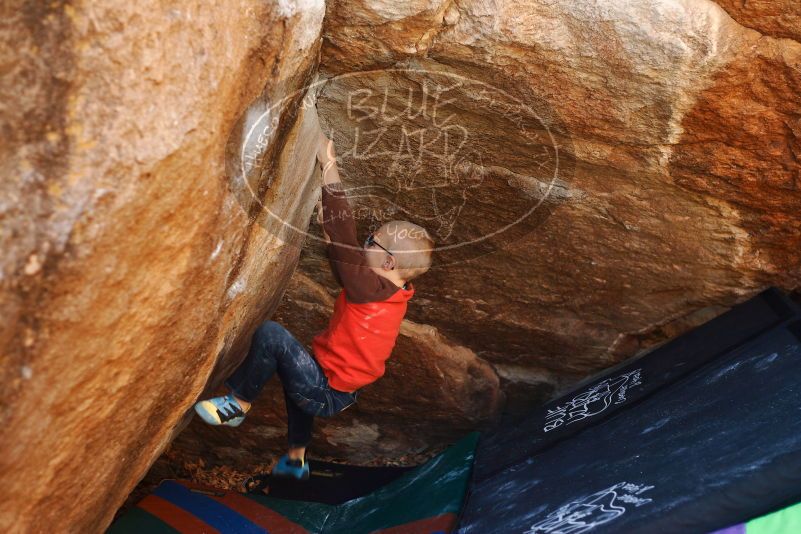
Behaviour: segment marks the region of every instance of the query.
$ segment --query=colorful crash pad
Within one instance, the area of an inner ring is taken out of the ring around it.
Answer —
[[[801,502],[780,510],[749,521],[718,530],[710,534],[792,534],[801,533]]]
[[[436,457],[368,495],[337,505],[308,502],[205,488],[186,482],[168,480],[161,483],[154,492],[117,520],[109,530],[109,534],[215,533],[237,534],[244,533],[279,533],[296,534],[308,532],[332,534],[341,533],[356,534],[368,532],[426,534],[450,532],[455,525],[457,515],[462,506],[478,435],[472,433]]]

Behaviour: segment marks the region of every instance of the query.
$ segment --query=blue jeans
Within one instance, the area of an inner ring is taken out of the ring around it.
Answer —
[[[282,381],[288,420],[288,439],[290,447],[306,447],[311,440],[313,421],[315,416],[329,417],[344,410],[356,402],[359,391],[351,393],[339,391],[331,388],[319,364],[309,352],[286,328],[274,321],[266,321],[256,330],[246,359],[225,382],[236,396],[249,402],[253,402],[269,379],[277,372]]]

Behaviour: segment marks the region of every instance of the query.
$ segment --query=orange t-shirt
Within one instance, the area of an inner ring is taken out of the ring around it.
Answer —
[[[414,288],[406,289],[399,288],[388,300],[379,302],[357,303],[349,302],[344,288],[340,293],[334,305],[334,311],[327,329],[313,338],[312,344],[313,352],[328,379],[331,387],[341,391],[351,392],[380,378],[385,373],[385,363],[394,347],[407,306],[407,301],[413,296]]]

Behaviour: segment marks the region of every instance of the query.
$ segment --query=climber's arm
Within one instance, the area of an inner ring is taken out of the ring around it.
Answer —
[[[355,223],[343,184],[340,179],[338,171],[333,141],[328,139],[319,129],[317,158],[322,166],[322,185],[323,231],[333,243],[340,243],[348,247],[339,247],[348,251],[340,253],[344,257],[349,257],[356,259],[363,256],[363,252],[357,241],[357,237]]]
[[[378,275],[367,265],[363,249],[357,242],[355,224],[346,194],[341,188],[324,185],[322,189],[323,229],[330,237],[331,241],[328,246],[328,255],[334,275],[345,290],[348,301],[361,303],[385,300],[390,295],[397,291],[395,284],[388,279]]]
[[[320,130],[320,140],[318,152],[318,158],[323,166],[322,206],[323,210],[322,224],[324,233],[329,236],[328,255],[334,275],[342,286],[349,301],[361,303],[385,300],[398,289],[392,281],[375,273],[366,263],[364,250],[357,240],[355,221],[342,183],[337,168],[333,144]]]

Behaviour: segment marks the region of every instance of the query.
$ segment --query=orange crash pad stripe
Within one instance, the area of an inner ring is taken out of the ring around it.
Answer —
[[[219,531],[207,524],[188,512],[164,499],[154,495],[149,495],[139,502],[136,506],[155,516],[160,520],[183,534],[219,534]]]
[[[231,492],[222,497],[214,496],[212,498],[257,525],[267,529],[270,534],[308,534],[307,530],[301,526],[291,521],[282,515],[252,500],[237,493]]]
[[[223,490],[188,481],[178,481],[182,485],[191,490],[199,490],[204,492],[206,496],[218,502],[257,525],[268,530],[269,534],[309,534],[305,528],[291,521],[284,516],[269,508],[236,492]]]
[[[429,534],[441,532],[449,533],[455,527],[457,516],[453,513],[447,513],[441,515],[423,519],[400,525],[376,531],[377,533],[386,534]]]

